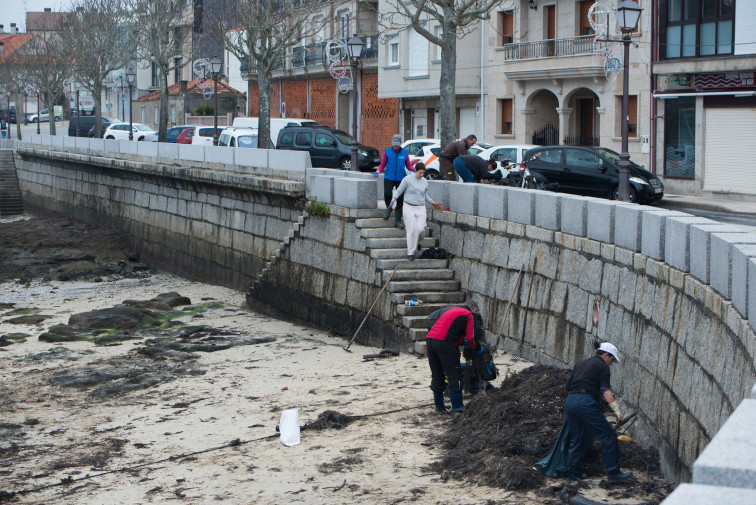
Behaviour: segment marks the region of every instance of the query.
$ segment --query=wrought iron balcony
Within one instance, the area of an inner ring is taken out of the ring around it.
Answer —
[[[504,60],[517,60],[537,58],[559,57],[586,54],[592,53],[595,36],[582,36],[570,38],[553,39],[507,44],[503,46],[504,56]]]

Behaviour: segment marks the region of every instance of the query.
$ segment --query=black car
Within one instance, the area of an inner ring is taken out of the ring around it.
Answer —
[[[68,127],[68,136],[90,137],[94,137],[94,128],[96,117],[82,115],[80,116],[75,116],[70,119]],[[111,123],[121,122],[121,120],[117,118],[105,116],[102,116],[101,121],[101,135]],[[77,133],[77,127],[78,129],[78,136]]]
[[[596,147],[549,146],[530,149],[525,155],[524,160],[531,160],[526,164],[532,175],[544,183],[556,183],[560,192],[611,199],[617,199],[619,180],[619,154],[609,149]],[[631,161],[630,170],[630,197],[633,202],[652,203],[662,199],[664,195],[664,186],[659,178]]]
[[[339,168],[343,170],[351,170],[351,149],[352,137],[344,131],[324,126],[286,126],[279,131],[276,148],[281,149],[304,151],[309,151],[313,167]],[[381,157],[379,151],[375,148],[358,144],[358,162],[360,170],[368,171],[380,164]]]
[[[16,111],[14,107],[11,107],[10,110],[6,109],[0,109],[0,120],[2,121],[9,122],[15,124],[17,120]]]

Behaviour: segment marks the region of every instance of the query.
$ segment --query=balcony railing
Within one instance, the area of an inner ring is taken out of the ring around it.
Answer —
[[[518,60],[535,58],[558,57],[586,54],[592,53],[595,36],[583,36],[568,38],[541,40],[537,41],[508,44],[503,46],[505,60]]]
[[[246,58],[242,58],[240,61],[240,74],[243,76],[248,76],[253,74],[257,74],[257,69],[253,66],[249,66]],[[280,59],[274,69],[275,70],[280,70],[284,68],[284,60]]]

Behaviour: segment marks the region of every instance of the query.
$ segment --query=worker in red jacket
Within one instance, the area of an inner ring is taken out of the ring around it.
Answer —
[[[450,400],[452,405],[452,412],[465,412],[462,400],[462,373],[460,363],[460,346],[465,345],[475,348],[476,344],[474,336],[475,328],[473,315],[478,312],[478,304],[473,300],[468,300],[462,307],[454,307],[444,311],[429,331],[426,341],[426,349],[432,376],[430,388],[433,392],[436,411],[444,411],[448,408],[443,403],[443,393],[448,382]]]

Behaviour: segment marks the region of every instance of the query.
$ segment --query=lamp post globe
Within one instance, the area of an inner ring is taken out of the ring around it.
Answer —
[[[631,0],[625,0],[617,6],[617,14],[618,24],[623,33],[622,39],[624,47],[623,78],[623,87],[621,120],[621,128],[622,142],[619,165],[620,174],[618,192],[618,199],[627,203],[631,199],[629,176],[630,158],[628,150],[628,140],[629,132],[628,122],[629,88],[629,60],[630,32],[634,31],[637,27],[642,9],[638,4]]]
[[[358,67],[358,61],[361,56],[364,43],[355,33],[347,43],[350,58],[353,69],[352,78],[353,104],[352,132],[351,159],[351,165],[350,170],[355,171],[359,170],[357,131],[358,114],[357,110],[358,106],[358,91],[355,79]]]
[[[133,118],[132,90],[136,77],[136,73],[133,68],[129,68],[126,73],[126,81],[128,85],[129,89],[129,141],[133,140],[133,123],[132,116]]]
[[[214,87],[213,86],[214,102],[214,119],[213,142],[213,146],[218,146],[219,139],[217,122],[218,112],[217,84],[217,80],[222,68],[222,61],[216,56],[214,56],[210,61],[211,73],[213,77],[213,81]]]

